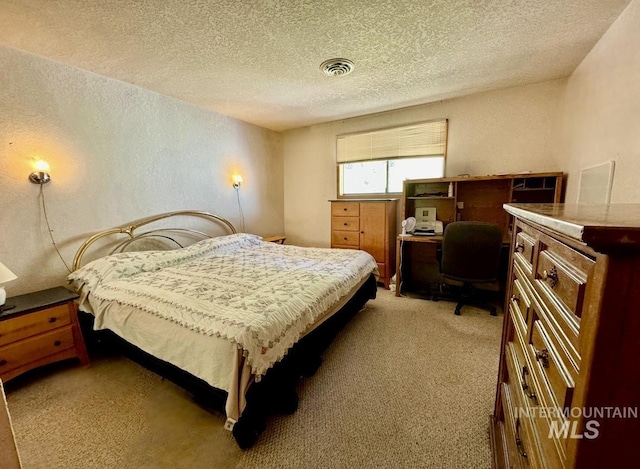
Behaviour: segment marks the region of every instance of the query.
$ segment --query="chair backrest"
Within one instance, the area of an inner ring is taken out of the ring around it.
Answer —
[[[445,229],[443,237],[440,269],[443,276],[459,281],[473,283],[493,282],[497,280],[499,272],[500,254],[502,243],[502,234],[500,229],[497,225],[485,222],[467,221],[449,223]]]

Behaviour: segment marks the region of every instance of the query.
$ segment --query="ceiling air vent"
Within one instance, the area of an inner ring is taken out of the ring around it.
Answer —
[[[353,62],[347,59],[343,58],[335,58],[324,61],[320,66],[320,69],[328,76],[339,76],[346,75],[352,72],[354,68]]]

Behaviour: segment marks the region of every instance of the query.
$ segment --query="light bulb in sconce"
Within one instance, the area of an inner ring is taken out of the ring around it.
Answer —
[[[18,277],[14,273],[10,271],[7,267],[0,262],[0,312],[7,309],[11,309],[11,307],[5,307],[6,296],[6,292],[3,285],[5,283],[16,279]]]
[[[37,184],[45,184],[51,181],[50,176],[48,172],[50,169],[49,165],[46,161],[42,160],[36,160],[32,166],[36,170],[29,175],[30,181]]]
[[[238,174],[235,174],[232,176],[233,186],[235,189],[239,189],[241,184],[243,181],[243,180],[242,176]]]

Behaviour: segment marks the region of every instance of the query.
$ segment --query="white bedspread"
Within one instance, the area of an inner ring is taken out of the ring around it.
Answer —
[[[318,318],[373,272],[377,274],[377,265],[372,256],[362,251],[296,247],[265,242],[257,235],[237,234],[202,241],[186,248],[173,251],[154,251],[116,254],[92,262],[68,276],[75,289],[83,293],[82,308],[100,318],[116,303],[139,310],[206,336],[215,336],[229,341],[242,350],[253,375],[258,378],[286,354],[288,350]]]

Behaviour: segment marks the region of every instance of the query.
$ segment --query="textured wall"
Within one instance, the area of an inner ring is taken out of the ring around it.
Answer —
[[[283,166],[280,134],[127,84],[4,47],[0,47],[0,224],[0,260],[20,277],[7,286],[8,294],[13,295],[65,283],[66,269],[56,255],[48,235],[38,200],[38,187],[27,180],[31,157],[45,158],[51,166],[52,182],[45,187],[48,215],[54,235],[66,261],[70,263],[78,246],[88,234],[156,213],[182,209],[208,210],[228,218],[240,229],[241,225],[236,198],[230,179],[232,171],[239,171],[245,179],[240,193],[247,231],[265,235],[283,232]]]
[[[551,159],[550,138],[559,101],[565,86],[564,79],[533,85],[517,87],[388,112],[289,131],[284,134],[285,184],[285,230],[291,242],[309,245],[328,246],[330,242],[330,206],[327,200],[337,196],[335,153],[335,135],[440,118],[449,118],[449,133],[446,175],[453,176],[464,173],[479,175],[532,171],[563,171],[563,166]]]
[[[612,203],[640,202],[640,186],[638,182],[640,167],[640,0],[634,0],[569,78],[558,133],[557,158],[562,161],[569,173],[566,202],[576,202],[578,193],[580,169],[612,160],[616,163],[611,198]]]

